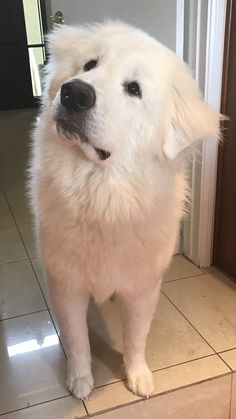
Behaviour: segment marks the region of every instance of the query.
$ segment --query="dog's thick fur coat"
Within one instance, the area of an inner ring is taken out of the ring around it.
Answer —
[[[38,244],[42,261],[47,277],[52,300],[66,349],[68,361],[68,387],[76,397],[87,398],[93,387],[93,382],[86,316],[90,296],[100,303],[114,294],[119,305],[123,324],[124,362],[130,389],[137,394],[149,397],[153,391],[152,375],[145,361],[145,343],[158,298],[162,278],[173,254],[187,195],[187,187],[184,161],[190,145],[201,139],[218,137],[219,116],[204,103],[185,64],[178,60],[173,53],[142,31],[120,22],[107,22],[103,24],[78,28],[64,27],[53,32],[49,37],[50,57],[41,113],[34,132],[32,159],[30,173],[30,194],[35,217]],[[61,88],[66,82],[78,80],[93,90],[95,104],[82,112],[68,109],[62,103]],[[134,94],[127,87],[131,83],[138,85],[139,91]],[[110,153],[103,160],[97,150],[105,150]],[[93,67],[86,72],[86,63]]]

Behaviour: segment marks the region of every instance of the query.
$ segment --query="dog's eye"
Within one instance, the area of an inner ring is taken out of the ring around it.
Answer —
[[[94,59],[89,61],[84,65],[83,70],[85,71],[89,71],[94,68],[95,68],[98,62],[98,61]]]
[[[140,99],[142,95],[141,94],[141,90],[139,84],[137,82],[133,81],[134,82],[128,83],[125,84],[125,88],[129,95],[136,96],[140,97]]]

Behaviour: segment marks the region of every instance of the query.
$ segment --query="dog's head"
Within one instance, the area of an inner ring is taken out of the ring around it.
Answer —
[[[50,56],[45,97],[45,102],[49,103],[48,111],[52,112],[58,134],[65,140],[78,144],[88,158],[96,163],[108,164],[114,159],[125,162],[138,157],[154,156],[160,159],[173,159],[196,140],[218,137],[219,116],[204,103],[186,66],[172,52],[140,30],[118,22],[108,22],[101,25],[93,25],[82,28],[63,27],[53,32],[49,37],[49,46]]]

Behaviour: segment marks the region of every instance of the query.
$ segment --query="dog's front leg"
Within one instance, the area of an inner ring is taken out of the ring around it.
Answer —
[[[123,326],[123,349],[124,363],[128,381],[128,387],[136,394],[146,397],[150,397],[154,389],[152,374],[145,360],[145,354],[146,340],[154,313],[159,293],[159,287],[158,290],[147,290],[141,295],[137,295],[137,293],[122,296],[118,296],[118,298]]]
[[[87,294],[80,293],[70,285],[67,289],[60,289],[60,284],[56,284],[51,277],[51,282],[49,279],[49,287],[53,306],[58,322],[63,343],[65,347],[67,358],[67,388],[73,393],[75,397],[83,399],[87,398],[92,391],[94,383],[91,368],[91,359],[87,323],[87,312],[89,297]]]

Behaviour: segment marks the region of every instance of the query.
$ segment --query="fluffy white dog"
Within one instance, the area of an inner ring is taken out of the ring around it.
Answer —
[[[77,398],[86,398],[90,393],[94,384],[91,368],[91,359],[86,318],[87,308],[90,296],[100,303],[114,294],[119,305],[123,324],[124,362],[129,387],[134,393],[148,397],[153,393],[153,381],[151,372],[145,360],[145,343],[158,298],[162,278],[174,251],[187,191],[184,157],[191,144],[204,138],[218,138],[219,116],[203,102],[185,64],[177,59],[171,51],[140,30],[120,22],[110,22],[84,27],[65,27],[58,29],[49,36],[50,57],[41,113],[34,135],[30,190],[36,225],[39,249],[48,280],[52,301],[65,345],[68,361],[68,388]]]

